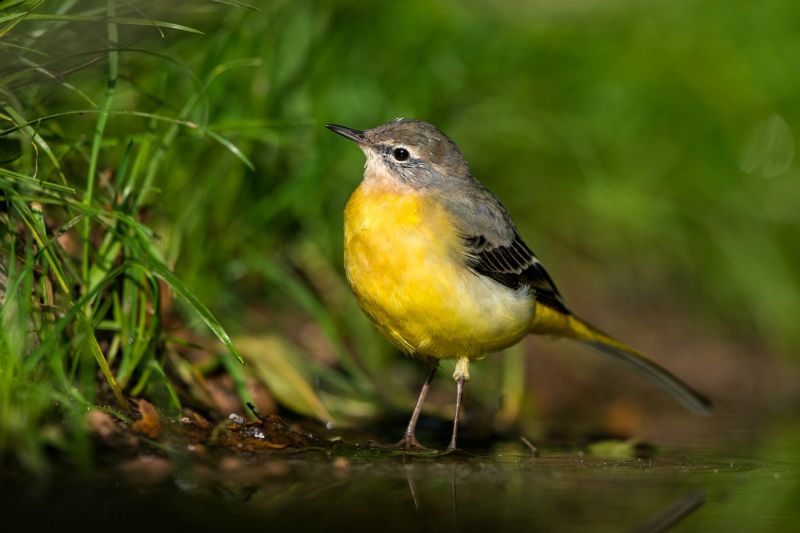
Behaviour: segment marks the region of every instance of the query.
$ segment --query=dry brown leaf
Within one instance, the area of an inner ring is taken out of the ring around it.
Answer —
[[[160,415],[154,406],[150,402],[140,399],[135,401],[142,417],[132,425],[132,429],[137,432],[153,439],[158,438],[161,433],[162,424]]]

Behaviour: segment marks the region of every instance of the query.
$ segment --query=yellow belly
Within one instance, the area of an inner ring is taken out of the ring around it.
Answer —
[[[479,357],[511,345],[527,334],[535,304],[527,294],[509,289],[486,277],[475,274],[465,267],[461,240],[448,213],[429,198],[411,191],[364,183],[352,194],[345,211],[345,267],[349,281],[363,309],[392,341],[408,353],[435,358]]]

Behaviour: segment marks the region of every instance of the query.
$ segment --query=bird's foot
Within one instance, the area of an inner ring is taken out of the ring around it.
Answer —
[[[394,445],[394,448],[398,450],[404,451],[427,452],[432,451],[431,449],[424,446],[419,442],[413,434],[406,434],[401,440]]]

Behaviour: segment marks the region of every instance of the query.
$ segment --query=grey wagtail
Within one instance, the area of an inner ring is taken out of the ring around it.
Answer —
[[[458,146],[434,125],[414,119],[398,119],[372,129],[362,131],[332,124],[325,127],[357,143],[366,156],[364,177],[345,207],[344,260],[347,278],[363,310],[401,351],[428,364],[429,370],[403,439],[397,445],[405,449],[421,449],[414,431],[431,382],[441,359],[455,359],[456,403],[452,435],[448,449],[455,449],[462,396],[471,361],[515,344],[528,334],[560,336],[577,340],[644,373],[652,381],[694,411],[707,412],[710,402],[652,360],[579,319],[567,306],[549,274],[518,233],[506,207],[472,175]]]

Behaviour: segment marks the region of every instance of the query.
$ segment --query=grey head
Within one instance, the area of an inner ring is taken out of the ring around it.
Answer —
[[[422,192],[435,195],[439,203],[450,212],[465,237],[483,236],[488,246],[506,245],[511,243],[516,234],[516,229],[506,209],[498,199],[471,175],[468,166],[456,144],[435,126],[419,120],[402,118],[364,131],[330,124],[325,127],[357,143],[367,157],[365,179],[369,179],[374,174],[387,176]]]
[[[469,180],[469,168],[458,147],[448,136],[431,124],[416,119],[400,118],[368,130],[359,130],[331,124],[325,126],[331,130],[357,143],[367,157],[366,174],[373,172],[381,172],[395,178],[415,188],[448,185],[461,180]]]

